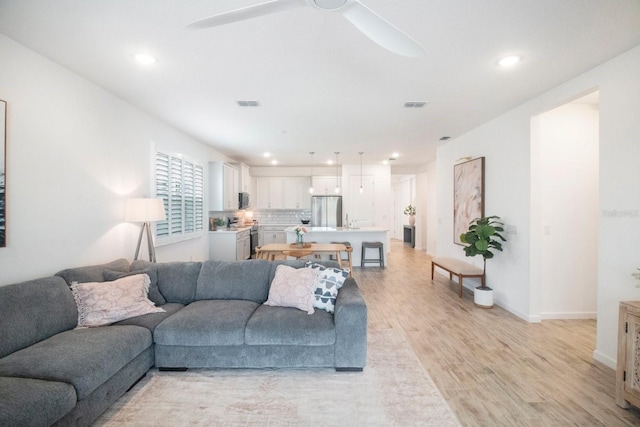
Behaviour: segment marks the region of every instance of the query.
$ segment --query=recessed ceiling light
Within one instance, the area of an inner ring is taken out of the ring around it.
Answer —
[[[271,159],[271,164],[273,165],[277,165],[278,163],[279,162],[275,159],[273,159],[272,161]]]
[[[148,54],[144,53],[139,53],[134,56],[134,57],[139,64],[149,66],[147,65],[152,65],[156,63],[157,62],[156,58]]]
[[[267,152],[266,152],[262,155],[266,158],[269,158],[271,155],[271,153]]]
[[[387,160],[383,160],[382,163],[384,165],[386,165],[390,162]]]
[[[391,154],[391,159],[395,159],[394,160],[399,156],[399,153],[395,152]]]
[[[509,55],[498,60],[497,64],[502,67],[510,67],[515,65],[520,62],[521,62],[522,58],[520,55]]]

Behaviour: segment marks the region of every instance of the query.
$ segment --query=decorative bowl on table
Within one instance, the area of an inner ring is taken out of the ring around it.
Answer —
[[[308,219],[302,219],[301,222],[302,224],[306,224],[305,225],[310,223],[310,220]]]

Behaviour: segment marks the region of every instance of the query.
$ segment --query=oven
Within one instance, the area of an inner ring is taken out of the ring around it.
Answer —
[[[256,251],[256,247],[258,246],[258,226],[256,225],[251,226],[250,236],[251,256],[255,255]]]

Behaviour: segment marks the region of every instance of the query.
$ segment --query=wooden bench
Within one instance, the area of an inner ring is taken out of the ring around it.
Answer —
[[[432,281],[434,277],[434,271],[436,266],[448,272],[449,272],[449,279],[453,281],[453,275],[458,276],[459,288],[459,297],[462,297],[463,287],[463,279],[467,277],[474,278],[480,278],[483,287],[485,284],[485,275],[483,270],[471,264],[457,259],[444,257],[437,257],[432,259],[431,274]]]

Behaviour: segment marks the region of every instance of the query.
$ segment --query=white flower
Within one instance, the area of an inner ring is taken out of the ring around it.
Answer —
[[[294,229],[296,233],[296,235],[304,235],[307,231],[308,230],[304,227],[302,226],[298,226]]]
[[[406,215],[414,215],[416,214],[416,210],[415,206],[411,205],[410,205],[406,207],[405,206],[404,213]]]

